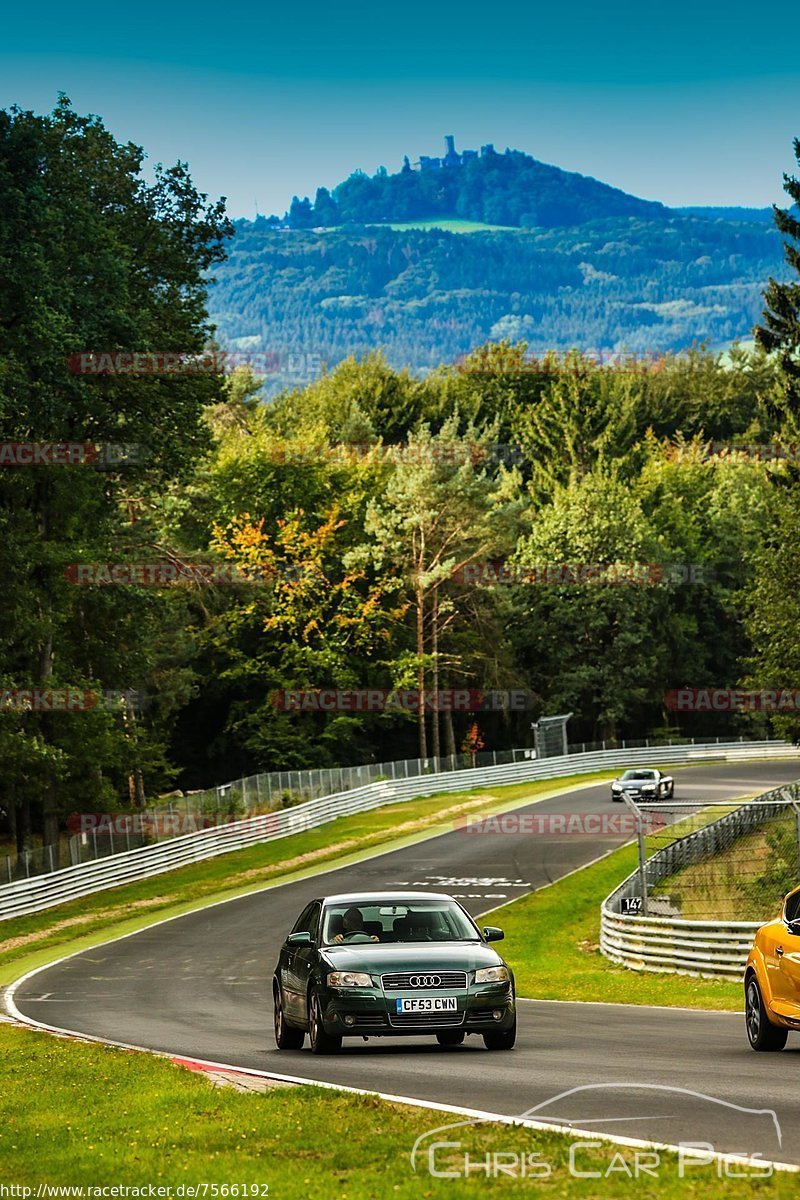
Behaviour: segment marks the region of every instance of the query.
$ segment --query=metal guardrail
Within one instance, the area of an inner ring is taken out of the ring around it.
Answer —
[[[604,899],[601,909],[600,950],[611,961],[635,970],[665,973],[686,973],[706,977],[741,978],[756,930],[765,921],[701,920],[678,917],[622,914],[621,900],[649,893],[653,885],[690,865],[728,848],[733,842],[796,805],[790,787],[772,790],[663,848],[646,861],[643,881],[641,865]]]
[[[528,747],[448,756],[399,760],[351,766],[260,773],[201,790],[167,795],[158,803],[113,814],[72,813],[66,822],[73,835],[61,837],[57,845],[35,846],[0,859],[0,886],[69,866],[75,866],[203,829],[275,811],[386,780],[393,781],[460,770],[499,766],[544,757]],[[696,744],[694,738],[665,741],[623,740],[619,743],[577,743],[566,747],[569,755],[612,749],[625,750]],[[744,737],[714,737],[714,745],[743,743]]]
[[[74,899],[169,871],[206,859],[308,830],[346,815],[433,794],[473,790],[487,786],[529,782],[645,763],[658,764],[684,764],[732,761],[751,758],[791,758],[800,755],[796,747],[780,741],[748,743],[695,745],[606,751],[505,764],[497,767],[479,768],[378,783],[312,801],[285,810],[247,818],[17,882],[0,887],[0,921],[46,909]]]
[[[604,910],[601,916],[601,952],[612,961],[635,970],[687,974],[741,979],[756,929],[764,922],[732,922],[698,921],[653,917],[630,917]]]
[[[53,845],[35,846],[10,856],[0,856],[0,884],[10,883],[140,847],[175,836],[281,809],[386,780],[396,780],[477,767],[495,766],[537,757],[530,747],[477,752],[473,763],[469,754],[398,760],[352,766],[263,772],[204,789],[166,796],[160,802],[117,814],[123,821],[115,827],[113,820],[93,821],[90,813],[86,827]],[[73,823],[79,823],[82,815],[76,812]]]

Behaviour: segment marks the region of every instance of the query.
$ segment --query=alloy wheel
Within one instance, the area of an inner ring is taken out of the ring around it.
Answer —
[[[755,980],[751,979],[747,989],[746,1006],[746,1022],[748,1034],[751,1044],[755,1044],[758,1039],[761,1025],[761,1010],[760,995]]]

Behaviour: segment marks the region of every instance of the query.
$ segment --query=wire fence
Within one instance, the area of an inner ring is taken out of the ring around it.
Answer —
[[[368,784],[476,768],[495,767],[536,759],[536,750],[526,747],[422,759],[418,758],[350,766],[259,773],[207,789],[171,796],[144,808],[130,808],[113,813],[72,813],[67,821],[67,831],[58,844],[31,848],[0,859],[0,885],[74,866],[257,815],[283,810],[309,801],[354,790]],[[574,743],[567,748],[570,756],[610,750],[628,750],[716,744],[722,746],[754,741],[741,736],[726,738],[647,739]],[[763,745],[784,746],[785,742],[763,740]]]
[[[536,758],[530,747],[423,759],[419,758],[350,766],[260,773],[200,791],[174,794],[154,805],[111,813],[72,813],[67,820],[67,833],[57,845],[35,847],[0,859],[0,885],[87,862],[261,814],[275,812],[314,800],[355,790],[368,784],[483,767],[504,765]]]
[[[792,784],[765,794],[750,802],[734,805],[721,802],[628,802],[639,822],[638,850],[639,870],[618,894],[619,913],[694,921],[765,921],[776,913],[786,893],[800,882],[800,785]]]
[[[757,742],[723,746],[713,744],[610,751],[515,762],[489,767],[378,782],[275,812],[233,821],[86,862],[0,885],[0,921],[9,919],[201,861],[313,829],[342,817],[427,796],[482,793],[488,789],[543,780],[578,778],[594,772],[647,763],[655,766],[784,759],[797,760],[798,750],[784,742]],[[627,924],[633,918],[615,917],[616,921]],[[601,930],[601,949],[609,945]],[[642,918],[656,923],[662,918]]]

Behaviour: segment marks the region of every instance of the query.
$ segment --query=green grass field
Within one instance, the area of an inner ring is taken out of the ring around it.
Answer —
[[[652,892],[652,896],[666,896],[678,907],[683,918],[703,920],[715,919],[766,922],[780,911],[784,896],[794,886],[796,866],[779,853],[780,845],[794,860],[797,852],[797,828],[795,814],[787,813],[770,821],[762,827],[740,837],[731,845],[708,859],[692,864],[659,882]]]
[[[226,855],[3,924],[0,945],[0,986],[62,954],[65,948],[79,950],[148,925],[154,920],[187,912],[218,900],[313,874],[321,868],[355,861],[367,854],[401,846],[453,828],[453,821],[469,812],[486,813],[511,809],[598,778],[585,776],[555,781],[543,781],[477,792],[428,797],[340,819],[314,830]],[[567,1000],[611,1000],[620,1002],[737,1010],[742,1004],[739,983],[636,972],[612,964],[599,953],[600,902],[637,867],[636,848],[629,844],[580,871],[494,911],[491,919],[506,930],[504,954],[515,967],[519,996]],[[672,829],[674,834],[720,815],[719,811],[697,814]]]
[[[740,983],[678,975],[637,972],[612,964],[599,952],[600,901],[637,867],[636,847],[628,846],[576,874],[492,912],[490,922],[501,926],[507,934],[502,953],[514,967],[519,996],[561,1000],[603,1001],[738,1011],[744,1006]]]
[[[405,222],[386,223],[387,227],[397,231],[410,230],[425,230],[438,229],[455,233],[494,232],[519,232],[518,227],[510,226],[494,225],[470,220],[454,218],[443,218]]]
[[[514,967],[520,996],[563,1000],[604,1001],[739,1011],[743,1005],[741,983],[724,980],[701,979],[686,975],[634,971],[609,962],[599,951],[601,901],[638,867],[638,857],[635,845],[627,845],[580,871],[494,911],[490,918],[507,932],[504,953]],[[648,853],[730,811],[723,807],[695,813],[647,840]]]
[[[75,1042],[0,1024],[0,1183],[36,1189],[37,1185],[167,1187],[217,1186],[205,1196],[250,1197],[271,1200],[377,1200],[389,1196],[400,1200],[522,1195],[587,1200],[639,1197],[690,1198],[718,1194],[732,1200],[762,1196],[785,1200],[797,1195],[797,1176],[776,1173],[771,1179],[729,1179],[720,1184],[716,1166],[687,1166],[682,1180],[676,1156],[661,1151],[655,1175],[634,1180],[635,1150],[608,1145],[576,1153],[575,1166],[585,1172],[600,1172],[600,1178],[580,1179],[570,1174],[569,1149],[576,1136],[491,1124],[452,1130],[436,1138],[459,1144],[437,1151],[432,1164],[437,1171],[455,1173],[453,1178],[433,1177],[424,1154],[413,1171],[409,1155],[417,1137],[459,1117],[316,1087],[279,1087],[245,1094],[213,1086],[206,1078],[157,1057]],[[491,1177],[499,1154],[506,1172],[515,1162],[549,1177]],[[464,1179],[466,1151],[474,1168]],[[488,1168],[475,1170],[490,1155]]]

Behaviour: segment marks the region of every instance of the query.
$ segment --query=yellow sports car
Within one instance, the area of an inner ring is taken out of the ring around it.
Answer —
[[[744,977],[746,1026],[751,1047],[757,1051],[774,1051],[784,1049],[789,1030],[800,1029],[800,886],[786,896],[780,918],[761,926],[756,932],[754,943],[748,958]]]

